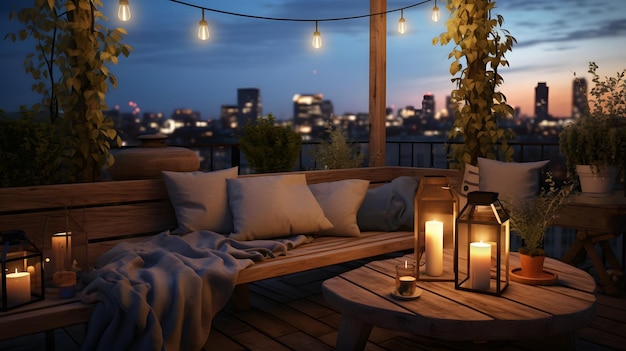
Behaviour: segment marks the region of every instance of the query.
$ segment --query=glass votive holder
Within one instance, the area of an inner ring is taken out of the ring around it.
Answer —
[[[406,261],[402,264],[396,265],[396,289],[395,294],[401,296],[405,296],[409,297],[415,295],[416,289],[416,275],[415,264]]]

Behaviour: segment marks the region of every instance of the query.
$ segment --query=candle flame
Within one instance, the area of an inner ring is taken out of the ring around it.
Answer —
[[[15,273],[17,274],[18,273],[18,269],[16,267],[15,269]]]
[[[405,268],[408,268],[408,260],[405,260]]]

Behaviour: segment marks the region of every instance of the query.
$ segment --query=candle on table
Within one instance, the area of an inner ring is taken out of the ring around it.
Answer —
[[[443,224],[441,221],[425,221],[425,251],[426,259],[425,266],[426,274],[432,276],[439,276],[443,274]]]
[[[491,255],[491,244],[480,242],[476,242],[470,243],[470,262],[469,266],[471,283],[472,289],[481,290],[488,290],[490,286]]]
[[[25,303],[31,300],[31,290],[30,273],[26,272],[18,272],[16,268],[15,273],[10,273],[6,275],[6,279],[7,303],[8,306],[13,306]]]
[[[407,260],[405,260],[404,264],[396,265],[396,294],[403,296],[414,296],[416,288],[415,265],[413,264],[409,264]]]
[[[69,261],[70,255],[69,251],[71,247],[71,233],[60,232],[62,233],[57,233],[52,236],[52,246],[53,256],[55,271],[61,271],[65,267],[69,267]]]

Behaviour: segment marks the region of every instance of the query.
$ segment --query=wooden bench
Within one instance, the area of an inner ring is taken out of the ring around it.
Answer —
[[[24,187],[0,189],[0,230],[17,229],[24,230],[32,241],[41,249],[51,234],[68,230],[72,231],[73,244],[86,253],[84,269],[94,268],[98,257],[121,241],[137,241],[177,226],[175,215],[162,179],[154,179]],[[237,278],[237,287],[233,297],[240,308],[245,308],[247,304],[247,283],[349,261],[412,249],[414,244],[413,231],[392,232],[364,232],[361,237],[319,237],[312,242],[289,251],[286,255],[262,261],[242,271]],[[57,300],[46,297],[46,300],[6,312],[0,312],[0,340],[88,322],[94,305],[81,304],[77,299]],[[462,174],[455,170],[403,167],[370,167],[354,169],[296,172],[306,174],[308,184],[347,179],[365,179],[370,181],[370,186],[375,187],[401,176],[417,177],[431,175],[447,176],[452,186],[458,188]],[[240,177],[253,177],[265,175],[243,175]]]

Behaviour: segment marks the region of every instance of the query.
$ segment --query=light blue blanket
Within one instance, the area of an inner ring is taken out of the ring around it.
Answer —
[[[234,288],[238,272],[265,258],[284,254],[289,249],[311,241],[310,237],[302,235],[280,240],[235,241],[220,234],[208,231],[199,231],[182,236],[177,236],[164,232],[141,242],[119,244],[100,257],[98,261],[98,268],[92,275],[93,279],[82,292],[82,300],[88,303],[97,302],[82,349],[93,350],[201,350],[210,332],[212,318],[228,301]]]

